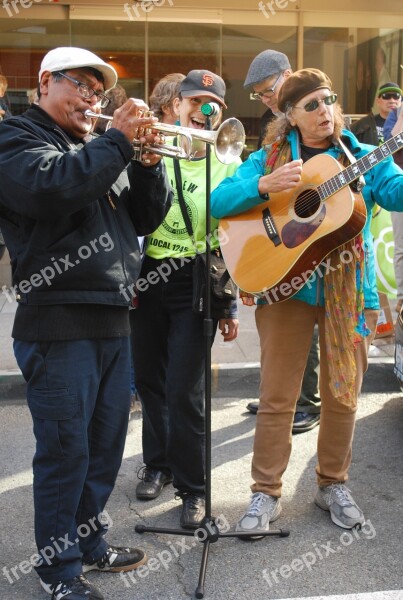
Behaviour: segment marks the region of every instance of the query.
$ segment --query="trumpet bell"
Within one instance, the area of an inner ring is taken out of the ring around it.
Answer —
[[[214,145],[215,147],[215,152],[218,160],[224,164],[229,164],[233,162],[235,158],[239,157],[244,149],[245,143],[245,133],[244,128],[241,122],[235,118],[230,118],[222,123],[217,132],[217,137]]]

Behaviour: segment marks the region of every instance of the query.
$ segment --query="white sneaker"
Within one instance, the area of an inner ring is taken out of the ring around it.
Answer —
[[[332,521],[337,525],[346,529],[352,529],[357,526],[361,527],[365,521],[363,513],[354,500],[349,489],[343,483],[336,483],[323,487],[319,487],[315,498],[315,504],[324,510],[329,511]]]
[[[236,531],[239,532],[250,533],[253,535],[259,535],[260,532],[265,532],[269,531],[269,524],[277,519],[281,513],[281,508],[280,499],[260,492],[256,492],[252,496],[250,504],[246,512],[239,521],[236,526]]]

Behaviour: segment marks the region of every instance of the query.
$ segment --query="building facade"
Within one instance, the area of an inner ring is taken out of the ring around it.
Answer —
[[[346,113],[364,113],[371,108],[379,81],[386,79],[402,84],[403,70],[399,68],[403,61],[403,5],[401,0],[341,0],[337,2],[326,0],[206,0],[131,0],[127,2],[108,0],[93,2],[86,0],[0,0],[0,71],[8,78],[8,96],[15,114],[26,106],[26,91],[36,86],[39,65],[44,54],[55,46],[81,46],[96,52],[117,69],[121,83],[130,95],[146,99],[157,79],[170,72],[187,72],[194,68],[207,68],[222,75],[228,86],[228,115],[236,115],[252,134],[263,109],[261,102],[252,102],[243,87],[244,78],[252,58],[263,49],[271,48],[287,53],[293,68],[314,67],[324,70],[331,78]]]

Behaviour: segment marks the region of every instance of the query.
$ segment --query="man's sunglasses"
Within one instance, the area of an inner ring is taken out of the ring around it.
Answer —
[[[264,97],[270,98],[274,95],[275,89],[277,86],[283,74],[283,72],[281,72],[274,83],[271,88],[266,89],[261,92],[256,92],[250,93],[250,99],[253,100],[260,100]]]
[[[294,108],[298,108],[303,109],[307,112],[312,112],[316,110],[322,102],[328,106],[332,105],[336,102],[337,98],[337,94],[334,93],[320,100],[316,100],[316,99],[309,102],[302,107],[295,106]]]
[[[382,99],[387,100],[393,99],[397,101],[401,99],[401,95],[398,93],[385,93],[381,94],[381,96]]]

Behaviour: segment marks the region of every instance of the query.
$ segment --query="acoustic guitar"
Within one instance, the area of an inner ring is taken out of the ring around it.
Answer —
[[[263,296],[271,303],[285,300],[293,296],[322,264],[327,255],[337,248],[358,235],[365,225],[366,217],[366,205],[360,193],[353,192],[349,185],[384,159],[403,147],[403,134],[399,134],[344,169],[331,155],[323,154],[313,157],[304,163],[301,180],[297,187],[278,193],[270,193],[270,199],[240,214],[220,219],[221,239],[226,239],[228,243],[222,243],[221,248],[228,271],[240,289],[258,296]]]

